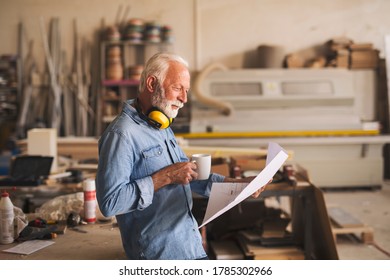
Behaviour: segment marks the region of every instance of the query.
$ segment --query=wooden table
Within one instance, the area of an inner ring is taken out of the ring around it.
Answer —
[[[122,245],[119,229],[111,223],[100,223],[84,225],[77,227],[88,232],[86,233],[71,230],[70,228],[66,229],[65,233],[60,235],[56,238],[51,240],[55,242],[55,243],[29,255],[22,255],[4,252],[2,251],[20,244],[16,242],[6,245],[0,245],[0,260],[122,260],[126,258]]]

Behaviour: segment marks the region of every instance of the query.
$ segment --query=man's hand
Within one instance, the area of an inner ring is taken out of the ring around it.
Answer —
[[[260,195],[265,189],[268,184],[272,183],[273,179],[271,179],[268,183],[259,189],[251,195],[253,198],[258,198]]]
[[[224,182],[245,182],[250,183],[254,178],[255,180],[256,176],[249,176],[251,177],[242,178],[236,179],[238,178],[231,178],[225,177]],[[272,182],[273,180],[272,178],[268,183],[252,194],[252,197],[255,198],[259,197],[262,191],[263,192],[265,190],[266,186]]]
[[[196,164],[192,162],[179,162],[166,167],[155,173],[152,176],[155,191],[169,184],[187,184],[196,179],[198,175],[195,170],[196,170]]]

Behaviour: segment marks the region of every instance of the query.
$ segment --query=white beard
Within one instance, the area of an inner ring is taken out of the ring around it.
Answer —
[[[179,109],[183,107],[184,104],[182,102],[175,100],[177,101],[170,101],[166,99],[164,89],[163,89],[158,86],[152,98],[152,105],[162,111],[167,117],[171,118],[175,118],[177,115],[179,111]],[[178,106],[179,108],[177,109],[172,109],[172,105]]]

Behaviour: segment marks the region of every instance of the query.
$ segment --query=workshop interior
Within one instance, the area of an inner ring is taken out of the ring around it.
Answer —
[[[384,0],[339,1],[237,0],[105,1],[87,0],[31,1],[21,0],[3,3],[0,12],[0,210],[0,259],[7,260],[121,260],[126,259],[116,218],[102,216],[96,201],[95,177],[98,161],[98,141],[104,130],[120,112],[124,101],[137,97],[140,76],[148,59],[157,52],[171,52],[179,54],[189,62],[191,85],[187,101],[171,125],[180,146],[189,158],[194,154],[211,154],[212,160],[211,171],[225,176],[239,178],[261,175],[266,165],[269,143],[278,143],[289,155],[259,198],[248,198],[199,229],[204,248],[212,260],[390,260],[390,112],[389,108],[390,64],[389,2]],[[193,193],[193,213],[199,225],[203,222],[209,200]],[[33,240],[43,241],[26,247]]]

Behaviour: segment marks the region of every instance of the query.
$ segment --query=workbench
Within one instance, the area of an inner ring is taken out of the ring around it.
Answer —
[[[310,182],[299,181],[304,184],[292,185],[286,182],[278,183],[272,183],[268,185],[259,198],[249,198],[240,204],[241,209],[236,207],[227,212],[222,216],[211,222],[208,226],[213,232],[218,231],[218,236],[233,236],[238,230],[239,224],[252,223],[254,224],[262,214],[256,206],[261,200],[272,197],[280,198],[285,197],[290,200],[289,209],[291,220],[292,233],[296,243],[302,250],[304,259],[334,260],[339,259],[335,242],[332,232],[329,218],[322,191]],[[207,200],[201,197],[194,197],[194,216],[203,217],[207,204]],[[244,259],[254,259],[257,257],[249,252],[245,252]],[[246,251],[240,246],[242,251]]]
[[[0,260],[124,260],[126,257],[122,246],[119,228],[110,222],[111,223],[98,223],[78,226],[79,229],[85,232],[71,230],[69,227],[64,234],[60,234],[54,239],[50,239],[55,243],[28,255],[22,255],[4,252],[2,251],[20,244],[17,242],[5,245],[0,245]]]
[[[330,223],[329,219],[321,191],[313,185],[292,187],[284,184],[270,184],[260,197],[281,196],[289,196],[295,201],[293,204],[293,230],[298,241],[304,250],[305,259],[338,259],[336,247],[331,231]],[[0,245],[0,260],[121,260],[126,258],[122,245],[119,230],[115,223],[110,222],[82,225],[77,227],[88,233],[74,231],[70,228],[56,238],[51,240],[55,243],[29,255],[20,255],[2,252],[3,250],[8,249],[19,244],[16,242],[6,245]],[[196,197],[194,203],[194,208],[197,203]]]
[[[304,259],[338,259],[338,256],[322,191],[310,182],[304,170],[299,170],[296,175],[298,179],[297,186],[286,182],[270,183],[258,199],[249,198],[248,202],[260,201],[268,197],[287,197],[291,199],[290,210],[292,222],[292,229],[297,243],[304,250]],[[119,230],[114,222],[82,225],[77,226],[88,233],[74,231],[69,228],[63,234],[52,240],[55,243],[29,255],[20,255],[2,252],[16,245],[16,243],[5,245],[0,245],[0,259],[16,260],[20,259],[35,260],[115,260],[126,259],[122,244]],[[21,200],[36,198],[48,199],[60,194],[79,192],[81,187],[76,185],[72,187],[59,184],[57,185],[26,188],[17,188],[13,194]],[[194,197],[194,207],[193,212],[196,217],[203,218],[207,199]],[[232,225],[231,221],[227,220],[228,226]],[[223,215],[229,219],[227,212]],[[254,220],[248,220],[249,223],[254,223]],[[256,215],[252,208],[251,212]]]

